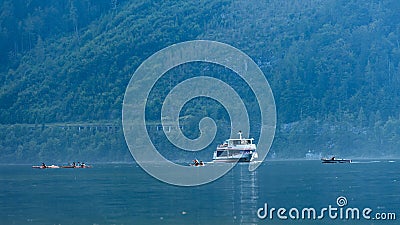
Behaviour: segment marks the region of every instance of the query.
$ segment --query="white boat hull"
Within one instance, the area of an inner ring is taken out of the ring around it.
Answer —
[[[250,151],[246,150],[242,151],[236,151],[229,150],[225,151],[227,155],[225,156],[218,156],[218,151],[214,152],[213,162],[250,162],[258,158],[258,155],[254,150]],[[235,152],[239,152],[237,153],[235,155]],[[233,154],[231,153],[234,152]]]

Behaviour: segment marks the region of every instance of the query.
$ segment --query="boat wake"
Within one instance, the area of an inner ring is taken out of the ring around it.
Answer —
[[[364,164],[379,163],[384,163],[386,162],[393,163],[397,161],[388,160],[390,161],[387,161],[373,160],[371,161],[353,161],[352,163],[360,164]]]

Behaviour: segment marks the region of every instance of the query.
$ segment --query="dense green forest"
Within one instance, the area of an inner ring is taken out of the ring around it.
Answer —
[[[276,136],[269,157],[284,158],[302,158],[309,152],[324,156],[334,154],[346,157],[399,157],[400,131],[400,16],[400,1],[323,0],[267,1],[243,0],[159,1],[83,0],[40,1],[36,0],[3,0],[0,5],[0,162],[28,163],[43,160],[61,162],[76,160],[95,161],[131,161],[130,156],[124,141],[122,130],[90,130],[64,129],[64,124],[112,123],[120,127],[123,94],[130,78],[140,63],[155,52],[174,43],[199,39],[215,40],[229,44],[248,54],[260,67],[269,81],[276,101],[278,122]],[[155,124],[159,121],[162,100],[174,84],[197,74],[215,76],[233,85],[241,79],[216,66],[198,64],[190,66],[182,66],[166,74],[152,93],[153,99],[147,104],[146,118]],[[183,108],[185,134],[192,138],[198,136],[198,121],[204,116],[209,116],[224,125],[218,133],[215,144],[224,140],[228,134],[226,113],[221,106],[207,99],[196,99]],[[252,136],[256,137],[259,115],[247,88],[237,91],[247,101],[252,120]],[[156,129],[151,135],[153,140],[161,140],[159,145],[168,145],[163,134]],[[195,156],[210,160],[213,146]],[[164,154],[171,158],[192,158],[171,151]]]

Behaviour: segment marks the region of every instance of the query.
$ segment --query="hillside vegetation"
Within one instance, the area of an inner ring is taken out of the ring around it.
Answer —
[[[107,161],[114,152],[113,161],[130,160],[121,130],[115,133],[97,132],[66,134],[64,130],[46,128],[45,124],[102,122],[120,124],[123,94],[131,76],[140,63],[155,52],[174,43],[199,39],[213,40],[227,43],[245,52],[260,66],[269,81],[275,97],[278,118],[277,135],[270,155],[282,158],[303,158],[308,151],[324,155],[333,154],[354,157],[400,157],[397,147],[400,143],[400,47],[400,1],[326,0],[265,1],[247,0],[232,1],[224,0],[182,1],[174,0],[155,2],[146,0],[130,1],[112,0],[48,1],[4,0],[0,6],[0,121],[2,125],[0,147],[0,160],[22,162],[53,159],[61,161],[77,156],[94,161]],[[183,66],[159,82],[152,102],[148,103],[147,120],[158,121],[162,101],[171,86],[186,78],[200,73],[204,75],[216,74],[224,80],[224,69],[200,65]],[[228,124],[220,105],[198,98],[183,110],[182,115],[191,120],[185,122],[187,135],[195,138],[198,134],[197,122],[205,115],[212,115],[223,124]],[[216,141],[223,141],[228,133],[223,128]],[[242,90],[243,98],[251,102],[252,94]],[[36,124],[38,128],[34,132],[22,124]],[[238,77],[226,79],[228,83],[237,83]],[[198,155],[210,159],[210,151]],[[248,104],[253,113],[253,103]],[[115,146],[116,150],[104,146]]]

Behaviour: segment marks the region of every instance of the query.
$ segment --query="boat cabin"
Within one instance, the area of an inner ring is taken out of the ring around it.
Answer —
[[[245,145],[249,145],[252,144],[253,140],[254,139],[230,139],[226,141],[228,144],[228,146]]]

